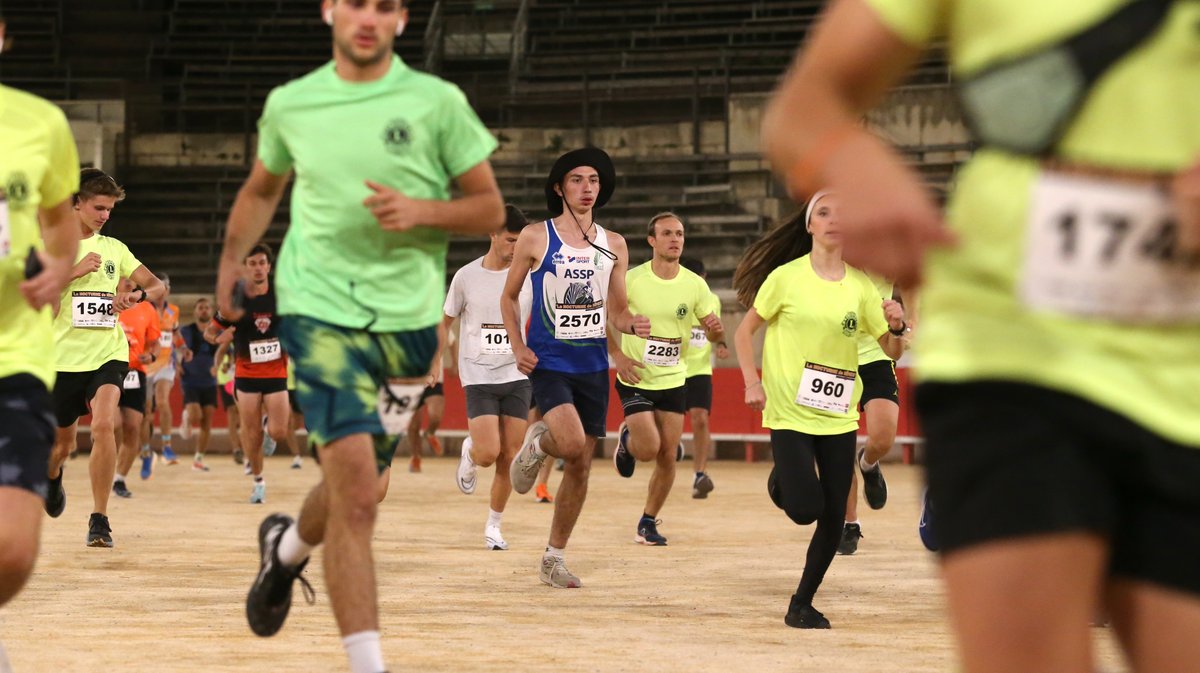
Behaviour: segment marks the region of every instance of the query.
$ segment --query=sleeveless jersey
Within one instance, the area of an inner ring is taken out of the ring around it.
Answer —
[[[609,369],[606,336],[606,301],[613,262],[594,248],[576,248],[568,246],[558,237],[552,218],[546,221],[547,245],[540,263],[531,274],[533,297],[527,344],[538,357],[538,368],[564,373],[585,374]],[[597,224],[595,244],[608,249],[608,239],[606,231]]]

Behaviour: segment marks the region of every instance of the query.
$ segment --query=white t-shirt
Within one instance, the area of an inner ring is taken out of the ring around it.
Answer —
[[[444,315],[460,318],[459,356],[458,360],[459,374],[462,385],[497,384],[525,379],[518,369],[503,324],[500,303],[508,270],[492,271],[484,268],[482,257],[461,268],[453,277],[444,306]],[[532,301],[532,284],[527,276],[519,298],[522,330],[529,319]]]

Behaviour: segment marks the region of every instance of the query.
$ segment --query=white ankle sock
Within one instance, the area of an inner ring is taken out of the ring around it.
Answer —
[[[871,471],[878,466],[878,460],[874,463],[868,464],[866,461],[866,453],[865,451],[860,454],[858,462],[859,466],[862,471]]]
[[[281,534],[278,549],[278,555],[280,560],[285,566],[294,567],[298,565],[308,558],[314,546],[307,543],[300,537],[297,524],[293,523]]]
[[[363,631],[343,637],[343,645],[349,659],[351,673],[382,673],[385,669],[380,641],[379,631]]]
[[[563,559],[564,555],[564,549],[558,548],[551,546],[547,546],[544,555],[545,556],[553,557],[559,559]]]
[[[487,526],[492,527],[499,527],[501,524],[503,513],[501,512],[497,512],[493,510],[489,510],[489,515],[487,523]]]
[[[114,484],[118,482],[124,482],[126,478],[126,475],[116,474],[115,473],[113,480]]]

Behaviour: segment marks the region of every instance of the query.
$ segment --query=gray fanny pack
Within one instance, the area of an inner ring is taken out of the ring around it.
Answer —
[[[958,93],[969,127],[983,144],[1024,155],[1046,155],[1053,150],[1077,113],[1095,82],[1114,64],[1146,41],[1163,24],[1173,0],[1132,0],[1095,24],[1061,41],[1025,55],[987,67],[981,72],[959,83]]]

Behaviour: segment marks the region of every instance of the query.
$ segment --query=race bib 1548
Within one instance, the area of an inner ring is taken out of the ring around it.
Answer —
[[[72,322],[72,327],[95,328],[114,328],[117,320],[113,305],[114,294],[109,292],[74,291],[71,298]]]

